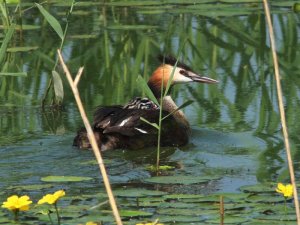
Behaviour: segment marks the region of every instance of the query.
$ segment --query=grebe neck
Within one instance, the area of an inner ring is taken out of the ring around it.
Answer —
[[[168,96],[163,97],[162,104],[162,109],[170,113],[176,110],[178,111],[175,112],[172,114],[175,120],[180,124],[186,129],[190,130],[190,126],[188,121],[184,113],[180,110],[177,110],[178,109],[178,107],[170,95],[166,95]]]

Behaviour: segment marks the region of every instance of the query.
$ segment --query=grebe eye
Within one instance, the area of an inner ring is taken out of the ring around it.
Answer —
[[[183,75],[186,75],[187,74],[185,70],[180,70],[179,73]]]

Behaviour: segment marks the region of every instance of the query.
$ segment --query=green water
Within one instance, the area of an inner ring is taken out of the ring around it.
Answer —
[[[192,135],[189,145],[179,148],[163,148],[162,164],[174,165],[175,169],[164,174],[174,176],[218,176],[218,179],[200,185],[156,185],[144,181],[154,175],[145,168],[155,163],[156,157],[155,148],[132,151],[122,149],[103,153],[113,188],[142,188],[163,191],[169,194],[193,194],[240,193],[240,186],[261,184],[267,182],[289,182],[289,178],[278,110],[273,68],[262,3],[249,3],[241,1],[222,1],[218,4],[214,1],[185,2],[177,1],[145,1],[141,4],[137,1],[108,1],[104,3],[88,1],[76,4],[69,19],[69,27],[63,49],[63,54],[74,75],[80,66],[84,66],[84,74],[79,84],[80,94],[90,119],[94,109],[99,105],[124,104],[133,97],[144,95],[135,80],[139,74],[147,78],[158,65],[156,57],[160,52],[178,55],[180,59],[200,73],[218,80],[218,85],[189,84],[176,87],[172,94],[179,105],[190,98],[195,102],[184,110],[192,126]],[[65,96],[62,110],[55,110],[47,105],[44,111],[40,107],[56,58],[56,51],[61,41],[36,8],[30,8],[33,3],[23,3],[22,19],[15,15],[19,24],[22,20],[24,31],[16,30],[9,47],[26,46],[37,46],[35,50],[8,54],[1,70],[7,72],[27,72],[27,77],[0,76],[0,201],[12,194],[29,194],[36,199],[49,192],[64,188],[69,195],[92,194],[103,188],[97,166],[91,162],[93,155],[91,151],[81,151],[72,147],[72,142],[78,128],[83,125],[67,82],[64,77]],[[300,144],[299,133],[300,87],[299,19],[299,15],[291,10],[294,1],[272,1],[273,17],[280,65],[285,107],[296,174],[299,179],[299,155],[297,148]],[[40,179],[49,175],[66,176],[84,176],[94,178],[89,181],[73,183],[51,183],[50,187],[41,190],[16,188],[22,186],[44,184]],[[66,23],[65,16],[71,4],[58,2],[43,5],[64,27]],[[2,25],[0,39],[4,37]],[[15,6],[9,6],[12,14]],[[23,25],[34,25],[29,28]]]

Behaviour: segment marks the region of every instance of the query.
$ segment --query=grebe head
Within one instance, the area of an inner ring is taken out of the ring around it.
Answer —
[[[161,84],[165,88],[167,85],[169,80],[172,78],[171,86],[177,84],[182,83],[195,82],[212,84],[213,83],[218,83],[218,81],[201,75],[194,72],[190,67],[183,63],[178,61],[177,59],[171,56],[162,56],[162,55],[158,57],[162,64],[156,69],[148,81],[148,85],[158,99],[161,95]]]

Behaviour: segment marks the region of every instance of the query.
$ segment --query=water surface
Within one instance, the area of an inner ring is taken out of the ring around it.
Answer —
[[[168,173],[172,175],[186,175],[198,177],[209,175],[217,175],[221,178],[205,185],[180,186],[176,185],[153,186],[143,181],[154,175],[144,167],[155,163],[156,155],[155,148],[132,151],[122,149],[103,153],[113,187],[143,187],[175,193],[206,194],[226,192],[238,193],[241,186],[270,182],[289,182],[281,130],[269,43],[263,11],[260,3],[240,3],[242,7],[235,3],[180,4],[176,1],[172,4],[147,2],[143,5],[107,1],[106,3],[88,2],[75,5],[73,13],[69,18],[69,27],[63,49],[66,61],[74,74],[80,66],[84,66],[84,74],[79,85],[80,94],[90,119],[94,109],[99,105],[124,104],[133,97],[144,95],[135,79],[140,74],[147,79],[158,64],[156,57],[160,53],[178,55],[180,59],[200,73],[218,80],[220,84],[214,85],[189,84],[176,87],[172,93],[178,105],[190,99],[195,102],[184,110],[192,126],[192,135],[189,145],[178,148],[163,148],[162,163],[175,165],[176,169]],[[27,71],[28,77],[0,77],[0,188],[4,194],[0,196],[0,201],[13,192],[11,188],[15,186],[42,184],[41,178],[49,175],[93,177],[91,181],[76,183],[59,184],[59,188],[65,188],[70,193],[92,193],[102,185],[97,166],[91,162],[93,155],[91,151],[80,151],[72,146],[73,137],[82,124],[74,99],[64,78],[65,97],[62,110],[56,110],[48,106],[51,102],[47,100],[46,109],[42,110],[40,105],[50,78],[60,40],[35,7],[24,11],[22,18],[22,25],[35,25],[34,29],[17,30],[11,46],[38,46],[37,50],[9,54],[7,60],[9,72]],[[286,113],[297,177],[299,155],[295,148],[300,145],[299,134],[299,72],[299,16],[291,10],[290,4],[273,5],[273,15],[283,87]],[[69,4],[54,3],[44,5],[60,22],[64,28],[66,23],[65,14],[69,9]],[[31,192],[38,197],[42,194],[35,190]],[[23,9],[29,8],[31,4],[25,3]],[[58,185],[53,185],[50,190],[56,190]]]

